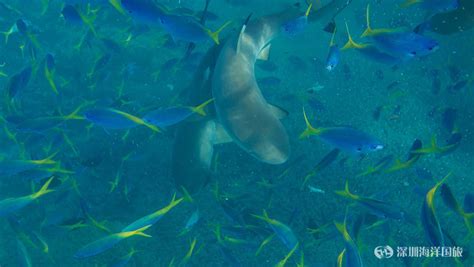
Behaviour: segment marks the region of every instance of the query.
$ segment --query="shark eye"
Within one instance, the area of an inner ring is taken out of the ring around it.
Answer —
[[[411,56],[416,56],[417,54],[417,52],[415,51],[413,51],[411,52],[410,53]]]
[[[357,150],[359,152],[363,151],[362,150],[362,147],[357,147],[356,151]]]

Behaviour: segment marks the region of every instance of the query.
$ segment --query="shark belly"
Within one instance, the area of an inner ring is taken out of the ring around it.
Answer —
[[[282,164],[288,160],[290,153],[289,137],[284,127],[263,96],[255,78],[254,66],[259,54],[272,40],[280,31],[282,23],[286,20],[286,16],[268,16],[248,25],[245,31],[239,35],[229,39],[224,45],[217,60],[212,81],[212,92],[215,102],[216,113],[218,120],[235,142],[247,152],[262,162],[273,164]]]

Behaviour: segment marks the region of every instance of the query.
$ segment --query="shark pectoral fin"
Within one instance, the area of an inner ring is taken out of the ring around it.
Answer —
[[[270,51],[271,45],[272,44],[269,44],[265,46],[260,52],[257,58],[259,60],[267,61],[269,58]]]
[[[233,140],[231,136],[230,136],[222,125],[216,122],[215,131],[215,136],[213,142],[214,145],[228,143],[233,142]]]
[[[283,108],[273,104],[268,104],[268,106],[271,110],[271,111],[278,119],[282,119],[286,118],[289,114],[289,112]]]

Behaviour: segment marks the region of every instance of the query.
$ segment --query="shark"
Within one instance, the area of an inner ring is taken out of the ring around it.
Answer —
[[[282,26],[289,21],[294,20],[305,14],[300,8],[293,6],[281,12],[260,17],[249,21],[249,17],[241,30],[234,33],[223,40],[220,45],[210,48],[197,68],[190,86],[186,89],[188,104],[196,105],[212,97],[214,101],[208,116],[194,120],[190,120],[179,125],[176,130],[172,153],[171,175],[178,190],[193,194],[199,192],[211,179],[213,175],[211,168],[214,155],[214,145],[233,142],[253,157],[264,163],[276,165],[287,162],[291,153],[289,137],[285,128],[280,120],[288,114],[285,110],[267,102],[258,85],[255,75],[255,61],[267,58],[273,40],[281,34]],[[318,10],[319,17],[309,13],[308,22],[321,21],[325,18],[333,21],[334,15],[347,6],[348,0],[334,0]]]

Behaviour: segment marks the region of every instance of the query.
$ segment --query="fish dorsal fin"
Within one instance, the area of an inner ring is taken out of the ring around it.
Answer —
[[[236,52],[237,54],[240,53],[240,50],[242,39],[244,36],[247,25],[249,21],[252,16],[253,13],[250,13],[243,24],[240,32],[238,37],[237,44]]]
[[[215,122],[215,136],[213,142],[214,145],[228,143],[233,142],[233,141],[232,137],[228,134],[224,127],[219,123]]]
[[[270,58],[269,57],[271,46],[271,44],[266,45],[263,49],[262,49],[257,57],[258,60],[261,60],[266,61]]]
[[[268,104],[268,106],[271,110],[271,111],[278,119],[282,119],[287,117],[289,114],[289,112],[281,107],[278,106],[273,104]]]

